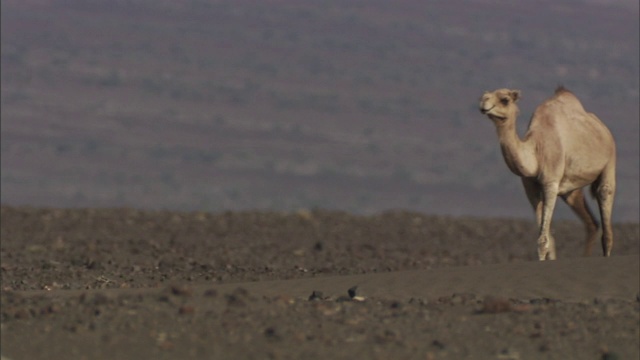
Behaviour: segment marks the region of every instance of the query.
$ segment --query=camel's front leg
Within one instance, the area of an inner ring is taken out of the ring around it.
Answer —
[[[537,182],[535,178],[522,177],[521,179],[528,199],[535,213],[536,219],[536,224],[540,230],[542,220],[542,189],[541,185]]]
[[[538,241],[538,253],[540,261],[547,260],[555,260],[556,256],[555,241],[550,232],[551,222],[556,200],[558,195],[558,184],[554,183],[555,184],[543,184],[543,196],[542,217]]]
[[[528,199],[534,211],[536,216],[537,225],[539,228],[541,224],[542,214],[542,200],[541,196],[542,192],[540,184],[533,178],[522,177],[521,179]]]

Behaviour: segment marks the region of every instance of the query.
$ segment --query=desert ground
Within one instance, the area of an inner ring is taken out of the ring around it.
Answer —
[[[1,211],[1,350],[3,359],[435,359],[638,359],[640,355],[640,231],[638,223],[616,223],[613,257],[602,258],[599,243],[590,257],[583,257],[583,227],[576,221],[555,221],[553,227],[558,249],[558,261],[537,262],[534,222],[526,219],[447,217],[395,210],[368,216],[325,210],[304,210],[288,213],[251,211],[211,213],[155,211],[128,209],[57,209],[2,206]]]

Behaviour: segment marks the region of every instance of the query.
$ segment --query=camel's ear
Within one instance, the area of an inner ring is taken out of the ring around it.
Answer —
[[[515,102],[519,100],[521,96],[521,94],[519,90],[513,90],[510,92],[510,96],[513,100]]]

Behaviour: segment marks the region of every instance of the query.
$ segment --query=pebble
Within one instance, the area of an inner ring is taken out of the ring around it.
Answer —
[[[281,338],[277,332],[275,327],[269,327],[264,330],[264,334],[266,338],[272,341],[276,341],[281,339]]]
[[[320,291],[316,291],[314,290],[307,300],[311,301],[318,300],[323,300],[325,299],[324,294]]]
[[[193,306],[185,305],[179,308],[178,312],[180,315],[184,315],[191,314],[195,313],[195,309]]]
[[[482,313],[494,314],[499,313],[508,312],[512,310],[511,304],[506,298],[493,297],[487,296],[484,301],[482,308],[480,311]]]
[[[443,350],[445,347],[444,343],[436,339],[431,342],[431,346],[439,350]]]
[[[240,297],[234,294],[229,294],[225,296],[228,306],[241,307],[245,306],[246,304]]]
[[[467,293],[454,293],[451,297],[451,303],[455,305],[466,304],[477,299],[475,294]]]
[[[505,348],[498,354],[497,359],[510,360],[516,360],[520,359],[520,355],[519,352],[512,350],[514,349]]]
[[[363,296],[357,295],[357,292],[358,286],[354,286],[348,289],[348,294],[351,300],[355,301],[360,302],[364,301],[365,299]]]
[[[206,297],[216,297],[217,295],[217,290],[215,289],[209,289],[205,291],[203,295]]]
[[[177,285],[172,285],[170,288],[171,295],[172,294],[176,296],[185,296],[187,297],[192,296],[193,293],[192,290],[186,287]]]
[[[620,358],[616,353],[606,351],[608,352],[604,352],[601,357],[602,360],[619,360]]]

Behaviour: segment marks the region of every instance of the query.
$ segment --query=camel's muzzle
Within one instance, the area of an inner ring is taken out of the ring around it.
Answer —
[[[482,114],[486,114],[495,107],[495,106],[488,109],[486,109],[482,106],[480,106],[480,110]]]

